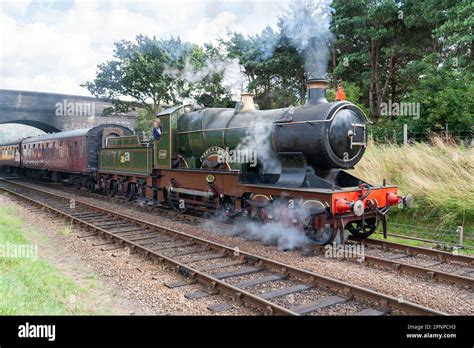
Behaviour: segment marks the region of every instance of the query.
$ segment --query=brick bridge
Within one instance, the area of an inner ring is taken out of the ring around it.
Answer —
[[[134,110],[126,114],[113,114],[106,116],[104,112],[111,108],[112,104],[110,101],[89,97],[40,92],[24,91],[0,89],[0,124],[11,123],[15,123],[27,125],[35,127],[48,133],[74,129],[87,128],[101,124],[115,123],[123,125],[133,129],[138,111]]]

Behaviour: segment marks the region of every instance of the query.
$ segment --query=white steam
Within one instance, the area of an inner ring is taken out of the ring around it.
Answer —
[[[235,220],[232,226],[228,229],[216,228],[216,225],[211,221],[205,221],[203,227],[229,236],[238,236],[247,239],[260,241],[267,245],[276,245],[279,250],[289,250],[306,246],[312,243],[301,226],[295,226],[290,222],[294,217],[300,222],[309,216],[310,212],[304,207],[300,207],[289,208],[289,202],[281,201],[283,202],[274,201],[265,208],[267,214],[272,215],[273,219],[266,223],[257,220],[253,220],[245,216],[241,216]],[[215,220],[222,222],[226,220],[226,215],[219,215]]]
[[[266,245],[277,245],[278,250],[289,250],[307,245],[310,241],[303,231],[300,230],[295,227],[289,226],[279,222],[269,222],[264,224],[250,221],[242,223],[226,232],[224,233],[231,235],[238,235],[251,240],[257,240],[261,241]]]
[[[280,40],[281,36],[279,33],[275,33],[271,27],[266,27],[261,34],[256,37],[257,44],[258,48],[258,53],[256,54],[257,60],[265,60],[271,58]]]
[[[334,36],[330,30],[330,26],[334,10],[331,6],[333,0],[294,0],[289,6],[289,11],[279,19],[282,33],[287,37],[295,48],[304,55],[306,71],[309,78],[320,78],[325,76],[330,55],[330,46],[334,40]]]
[[[250,122],[246,131],[246,135],[237,146],[235,150],[250,153],[256,153],[258,162],[262,170],[267,173],[279,173],[280,163],[273,150],[271,140],[271,134],[273,127],[268,119],[266,119],[264,115],[257,114]],[[256,152],[249,152],[254,151]]]
[[[222,86],[235,97],[239,96],[246,86],[246,80],[243,67],[240,64],[238,59],[223,58],[221,59],[213,58],[211,59],[207,59],[204,66],[200,68],[196,68],[188,58],[183,69],[179,69],[169,66],[165,67],[164,74],[168,76],[186,81],[190,83],[197,83],[208,77],[211,78],[215,75],[223,75]]]

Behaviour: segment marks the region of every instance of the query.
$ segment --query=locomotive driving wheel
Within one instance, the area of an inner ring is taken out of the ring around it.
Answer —
[[[178,194],[174,193],[168,193],[168,198],[171,206],[173,210],[179,213],[183,213],[183,214],[187,212],[188,208],[186,207],[184,199],[180,198]]]
[[[346,226],[346,228],[354,237],[362,239],[369,237],[370,235],[374,233],[377,227],[377,223],[375,218],[371,218],[369,219],[365,219],[364,224],[362,220],[354,221],[349,222]]]
[[[137,187],[135,183],[129,183],[127,186],[126,199],[129,201],[131,201],[135,199],[137,194]]]
[[[107,193],[109,197],[114,197],[118,192],[118,184],[116,180],[113,180],[109,182],[107,189]]]
[[[314,229],[307,233],[308,238],[316,245],[322,246],[328,244],[332,243],[337,234],[337,229],[329,227],[325,228],[319,229]]]

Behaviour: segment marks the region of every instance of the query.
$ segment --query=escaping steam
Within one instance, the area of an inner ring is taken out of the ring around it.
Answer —
[[[279,161],[272,148],[271,137],[271,133],[273,126],[270,120],[265,117],[260,115],[257,115],[249,122],[245,137],[240,141],[235,150],[245,153],[256,153],[259,166],[265,173],[279,173],[280,167]]]
[[[330,46],[334,40],[334,36],[330,30],[331,21],[334,10],[331,6],[333,0],[296,0],[290,3],[288,13],[279,18],[279,25],[283,34],[287,37],[295,48],[305,56],[305,67],[309,78],[320,78],[325,75],[330,54]]]
[[[235,222],[228,230],[216,229],[212,221],[204,222],[203,227],[214,231],[217,233],[222,233],[228,236],[238,236],[250,240],[260,241],[267,245],[276,245],[279,250],[290,250],[303,247],[309,244],[310,241],[303,231],[300,230],[295,227],[289,226],[280,222],[269,222],[265,224],[249,220],[243,217]],[[222,218],[222,222],[226,219]]]
[[[222,85],[228,91],[235,97],[240,96],[240,94],[245,87],[245,76],[243,72],[243,68],[240,64],[237,58],[232,59],[226,58],[219,59],[215,58],[211,59],[208,59],[203,67],[199,68],[194,67],[190,60],[186,60],[184,68],[180,69],[168,66],[164,69],[164,74],[173,78],[180,79],[192,83],[197,83],[208,77],[211,77],[218,74],[223,76]]]
[[[264,224],[248,221],[236,227],[231,228],[227,233],[231,235],[238,235],[251,240],[260,240],[266,245],[270,245],[275,244],[279,250],[290,250],[296,248],[302,247],[308,244],[309,240],[304,233],[296,228],[277,222],[271,222]]]
[[[276,245],[279,250],[289,250],[304,247],[312,243],[300,226],[295,226],[288,222],[295,218],[301,221],[310,215],[309,210],[302,207],[292,209],[288,206],[286,201],[281,201],[276,200],[269,204],[267,209],[267,213],[272,215],[274,220],[264,223],[254,220],[247,216],[241,216],[237,218],[229,229],[223,230],[217,227],[212,221],[205,221],[203,227],[210,230],[230,236],[238,236],[247,239],[260,241],[267,245]],[[223,214],[217,216],[214,221],[223,222],[227,220],[226,216]]]

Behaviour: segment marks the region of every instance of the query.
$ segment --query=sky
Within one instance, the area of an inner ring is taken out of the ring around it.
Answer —
[[[93,79],[96,72],[97,65],[111,59],[113,54],[114,42],[124,39],[132,40],[139,34],[160,37],[180,36],[183,40],[199,44],[213,41],[224,36],[230,30],[248,34],[260,33],[267,26],[276,27],[277,17],[283,13],[290,0],[176,0],[108,1],[72,0],[52,1],[16,0],[10,1],[0,0],[0,89],[12,89],[61,93],[80,95],[91,95],[80,84]]]

